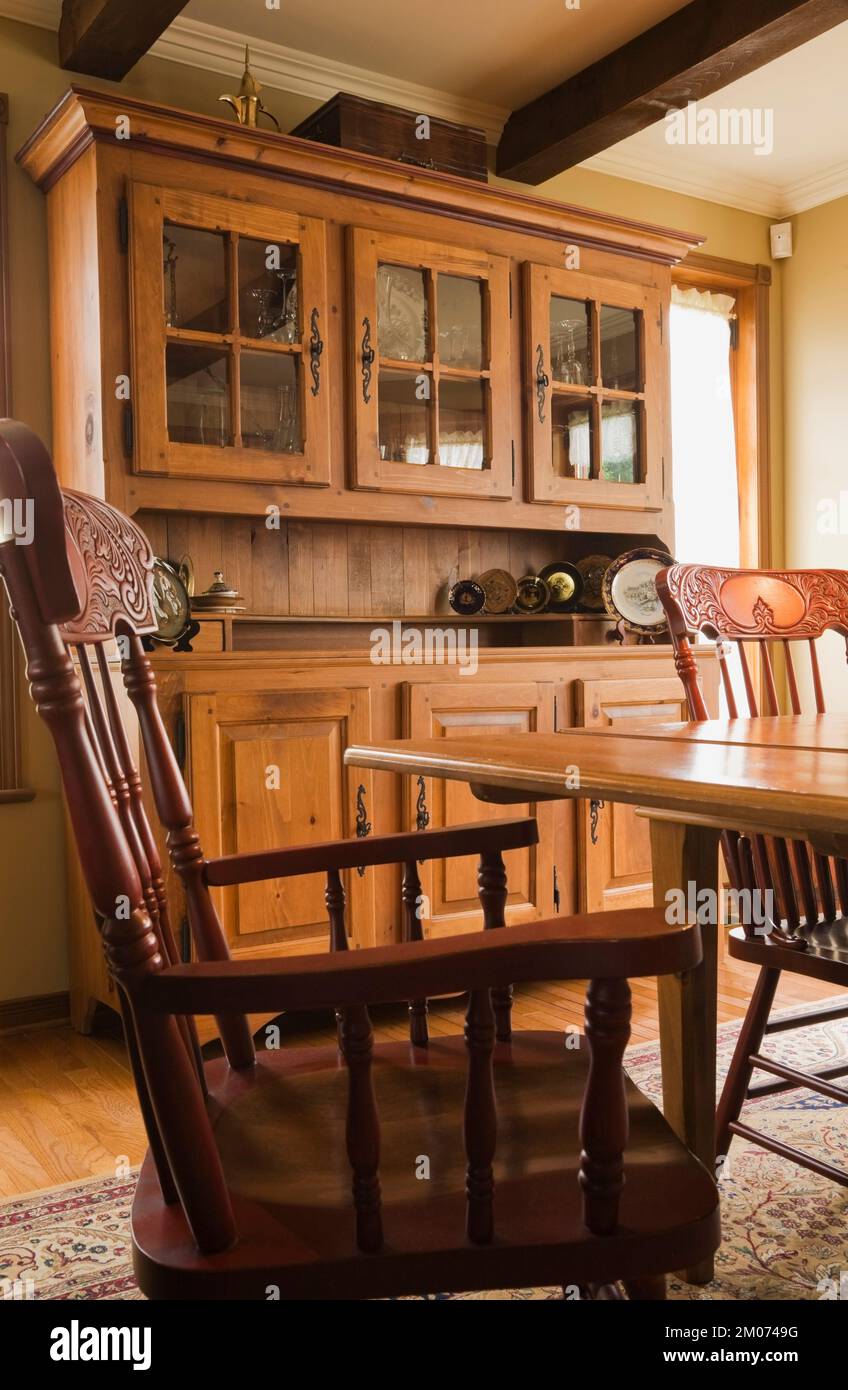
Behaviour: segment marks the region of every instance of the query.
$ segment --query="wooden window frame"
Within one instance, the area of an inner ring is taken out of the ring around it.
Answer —
[[[10,618],[4,589],[0,606],[0,804],[32,800],[35,793],[22,785],[19,694],[19,648],[16,634]],[[11,345],[9,303],[10,280],[9,273],[7,142],[9,105],[7,95],[0,92],[0,419],[11,415]]]
[[[731,360],[731,385],[735,426],[737,467],[740,503],[740,566],[747,568],[773,568],[775,560],[771,519],[769,301],[772,274],[770,266],[749,264],[693,253],[671,271],[674,285],[733,294],[735,301],[736,344]]]

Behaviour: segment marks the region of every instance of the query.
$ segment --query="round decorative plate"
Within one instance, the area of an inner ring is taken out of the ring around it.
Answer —
[[[153,568],[153,591],[155,615],[158,625],[155,636],[158,640],[166,642],[174,641],[182,635],[188,623],[190,615],[190,602],[185,586],[174,567],[156,556]]]
[[[655,579],[659,571],[674,563],[673,558],[665,552],[651,548],[637,548],[620,555],[609,567],[604,576],[602,590],[605,607],[610,615],[623,621],[627,629],[647,635],[655,635],[667,628],[666,616],[656,590]]]
[[[594,612],[603,612],[605,608],[602,592],[603,577],[607,569],[612,563],[612,557],[600,554],[594,554],[577,561],[575,566],[582,577],[584,586],[580,604],[583,609]]]
[[[485,594],[485,608],[487,613],[498,614],[508,612],[515,602],[517,591],[517,585],[513,576],[503,569],[493,568],[480,575],[477,581],[483,589]]]
[[[517,611],[523,614],[535,614],[544,611],[550,603],[551,592],[545,580],[536,575],[526,575],[517,581],[517,591],[514,606]]]
[[[582,575],[575,565],[564,561],[547,564],[539,573],[539,577],[547,583],[551,593],[550,610],[556,612],[569,612],[576,608],[583,592],[584,584]]]
[[[481,611],[485,603],[486,596],[483,587],[473,579],[459,580],[451,587],[449,595],[449,602],[452,609],[463,616],[473,616]]]

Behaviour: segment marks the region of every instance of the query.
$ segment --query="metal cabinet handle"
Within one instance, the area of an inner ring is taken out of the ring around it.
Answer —
[[[357,838],[366,838],[370,833],[373,825],[368,821],[365,800],[366,790],[364,784],[360,784],[357,789],[356,806],[356,816],[355,833]],[[365,866],[359,865],[357,869],[358,876],[363,877],[365,872]]]
[[[605,807],[605,801],[593,798],[590,802],[590,837],[592,845],[597,845],[598,841],[598,832],[600,811]]]
[[[544,424],[545,418],[545,403],[546,391],[550,384],[550,380],[544,368],[544,354],[542,344],[537,344],[536,383],[537,406],[539,422]]]
[[[426,805],[426,801],[425,797],[426,791],[425,780],[423,776],[419,776],[417,783],[419,790],[416,806],[416,830],[425,831],[430,821],[430,815]]]
[[[371,325],[369,317],[364,317],[363,322],[364,330],[361,349],[361,364],[363,400],[367,404],[371,401],[370,390],[372,375],[372,369],[376,354],[371,344]]]
[[[318,327],[319,312],[318,307],[313,307],[311,315],[311,332],[309,346],[309,352],[310,370],[313,382],[311,393],[314,397],[318,396],[320,388],[320,361],[325,347]]]

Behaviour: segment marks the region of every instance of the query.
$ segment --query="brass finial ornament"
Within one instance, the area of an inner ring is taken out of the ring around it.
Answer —
[[[272,120],[279,132],[280,128],[278,120],[261,102],[259,94],[262,88],[251,72],[249,47],[245,45],[245,67],[238,95],[222,95],[218,100],[231,106],[239,123],[249,127],[257,127],[259,114],[264,114]]]

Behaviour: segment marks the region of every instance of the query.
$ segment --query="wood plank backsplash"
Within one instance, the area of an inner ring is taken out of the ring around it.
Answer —
[[[194,567],[198,592],[209,586],[215,570],[220,570],[243,597],[249,612],[309,616],[418,616],[447,610],[447,588],[459,578],[473,577],[492,567],[503,567],[517,577],[537,570],[553,560],[576,559],[604,548],[602,537],[571,532],[512,532],[497,530],[378,526],[281,520],[279,531],[250,520],[212,516],[142,513],[136,518],[147,534],[157,554],[176,563],[189,554]],[[617,552],[635,544],[652,543],[648,537],[616,537]]]

